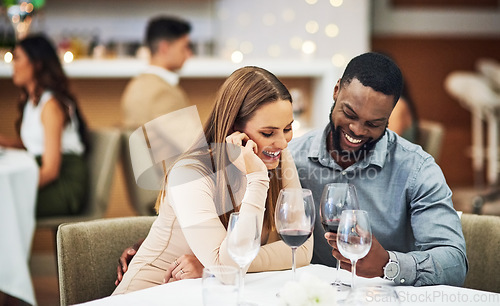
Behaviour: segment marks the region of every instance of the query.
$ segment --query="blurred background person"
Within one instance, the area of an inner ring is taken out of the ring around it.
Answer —
[[[32,35],[18,42],[14,48],[13,69],[13,83],[21,89],[19,100],[20,117],[16,123],[16,127],[19,136],[13,140],[0,135],[0,146],[23,148],[34,155],[40,168],[39,175],[39,187],[36,208],[36,217],[75,214],[81,211],[87,190],[87,169],[84,155],[88,146],[86,124],[80,113],[75,96],[69,91],[69,83],[55,49],[51,42],[44,35]]]
[[[148,68],[130,81],[125,89],[121,99],[122,115],[122,123],[124,127],[133,129],[167,113],[186,107],[190,105],[186,94],[178,85],[180,76],[175,72],[182,68],[185,62],[192,54],[189,34],[191,30],[191,26],[188,22],[176,17],[161,16],[150,19],[146,31],[146,44],[150,51],[150,60]]]

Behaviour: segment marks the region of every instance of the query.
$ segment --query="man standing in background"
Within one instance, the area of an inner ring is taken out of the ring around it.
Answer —
[[[122,125],[126,128],[134,129],[160,116],[185,107],[190,106],[186,93],[178,86],[180,76],[175,72],[182,68],[185,62],[192,54],[190,47],[190,41],[189,34],[191,30],[191,26],[187,21],[174,17],[159,16],[154,18],[149,21],[146,32],[146,44],[150,51],[150,62],[146,70],[131,80],[127,85],[121,98],[122,116]]]

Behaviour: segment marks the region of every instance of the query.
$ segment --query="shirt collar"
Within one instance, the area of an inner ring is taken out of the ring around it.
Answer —
[[[148,74],[152,74],[156,75],[164,80],[168,83],[174,86],[178,85],[179,81],[179,75],[173,72],[159,66],[151,65],[149,65],[143,72],[143,73]]]
[[[330,124],[328,124],[324,129],[322,133],[318,133],[313,138],[311,146],[309,150],[308,157],[314,160],[319,161],[323,164],[336,164],[331,156],[328,152],[326,144],[326,140],[331,129]],[[354,164],[353,166],[366,167],[371,164],[379,166],[381,169],[385,163],[388,150],[388,131],[386,128],[384,135],[369,154],[366,158]]]

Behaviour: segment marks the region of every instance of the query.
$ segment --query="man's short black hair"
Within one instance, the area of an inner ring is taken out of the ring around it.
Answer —
[[[390,58],[382,54],[373,52],[369,52],[360,55],[354,58],[348,63],[340,82],[340,88],[351,83],[354,78],[360,81],[360,83],[386,95],[390,95],[394,97],[394,105],[399,99],[403,86],[403,76],[397,64]]]
[[[146,43],[153,54],[156,50],[159,41],[163,40],[172,41],[176,40],[190,33],[191,27],[190,23],[184,20],[177,17],[169,16],[159,16],[150,20],[147,27],[146,32]]]

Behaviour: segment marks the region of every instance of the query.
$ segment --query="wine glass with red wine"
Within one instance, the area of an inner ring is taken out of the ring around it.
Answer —
[[[292,250],[292,268],[293,280],[295,280],[295,270],[296,266],[295,259],[295,255],[296,249],[309,239],[313,231],[316,216],[314,202],[311,190],[307,189],[293,188],[285,188],[280,191],[276,205],[275,216],[276,230],[281,238]]]
[[[341,215],[344,210],[359,210],[359,205],[356,192],[354,185],[346,183],[331,183],[326,185],[325,184],[320,202],[320,214],[321,222],[325,232],[337,233]],[[340,264],[337,260],[336,273],[336,278],[332,285],[336,286],[338,290],[344,290],[349,288],[349,286],[342,283],[339,277]]]

